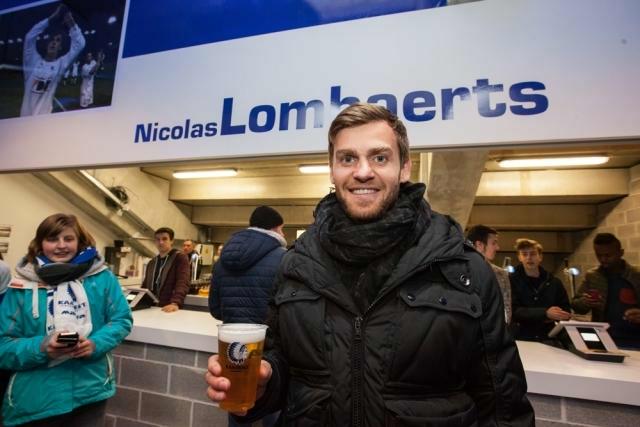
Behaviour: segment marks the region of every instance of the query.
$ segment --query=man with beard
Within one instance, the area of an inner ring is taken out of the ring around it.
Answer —
[[[411,166],[406,128],[398,118],[380,105],[356,104],[345,109],[334,119],[329,132],[329,157],[334,191],[321,200],[314,212],[315,221],[282,260],[271,305],[267,341],[260,372],[257,403],[248,413],[235,413],[247,422],[280,409],[284,424],[311,426],[448,425],[488,425],[533,426],[533,411],[526,397],[526,382],[516,346],[506,332],[500,292],[492,271],[481,255],[466,244],[459,225],[450,218],[432,211],[424,199],[425,184],[409,184]],[[221,402],[232,385],[222,374],[217,356],[210,357],[206,378],[210,400]]]

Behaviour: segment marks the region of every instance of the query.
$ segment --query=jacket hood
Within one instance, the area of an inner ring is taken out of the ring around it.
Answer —
[[[27,261],[26,257],[23,257],[18,263],[15,270],[18,277],[31,281],[36,282],[40,282],[42,281],[38,276],[35,271],[34,264]],[[79,279],[91,276],[100,272],[108,268],[105,263],[104,258],[100,255],[95,259],[92,265],[87,272],[82,275]]]
[[[269,234],[253,228],[236,232],[224,246],[219,261],[230,271],[245,270],[251,267],[263,258],[270,252],[277,248],[282,247],[281,242],[277,239]]]

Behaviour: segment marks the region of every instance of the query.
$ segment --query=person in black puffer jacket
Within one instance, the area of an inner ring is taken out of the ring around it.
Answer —
[[[513,321],[512,328],[517,340],[542,341],[550,340],[548,334],[555,325],[555,321],[567,320],[571,319],[570,305],[567,293],[561,281],[546,270],[540,265],[542,261],[542,246],[534,240],[526,239],[517,239],[516,248],[520,263],[509,277],[512,288]]]
[[[282,410],[281,425],[310,427],[447,426],[534,426],[533,410],[527,399],[524,373],[516,345],[506,330],[503,305],[495,275],[482,256],[466,243],[459,225],[449,217],[433,212],[424,199],[425,185],[408,183],[411,168],[405,127],[396,116],[377,104],[355,104],[342,111],[332,124],[329,132],[331,177],[335,190],[320,201],[314,213],[315,222],[285,255],[276,279],[275,294],[270,304],[266,348],[263,358],[256,404],[248,413],[235,413],[245,423],[278,409]],[[217,356],[210,357],[206,377],[209,399],[222,402],[232,384],[222,376]]]

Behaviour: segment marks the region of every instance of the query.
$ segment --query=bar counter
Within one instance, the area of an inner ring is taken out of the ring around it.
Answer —
[[[144,422],[156,425],[196,427],[201,426],[226,426],[226,415],[210,402],[205,395],[206,387],[203,378],[208,357],[217,351],[217,326],[220,322],[207,312],[184,310],[166,314],[156,307],[143,310],[133,311],[134,323],[132,332],[127,339],[116,351],[119,371],[117,396],[110,401],[108,409],[109,419],[115,423]],[[614,426],[640,425],[640,351],[624,351],[630,356],[622,363],[588,361],[564,350],[539,343],[517,341],[527,380],[529,396],[536,411],[537,425],[557,427],[567,425]]]

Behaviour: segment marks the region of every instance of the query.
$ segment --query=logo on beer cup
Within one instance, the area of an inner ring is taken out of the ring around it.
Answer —
[[[248,357],[248,352],[246,347],[244,344],[237,342],[232,342],[227,349],[227,357],[230,362],[235,365],[243,365]]]

